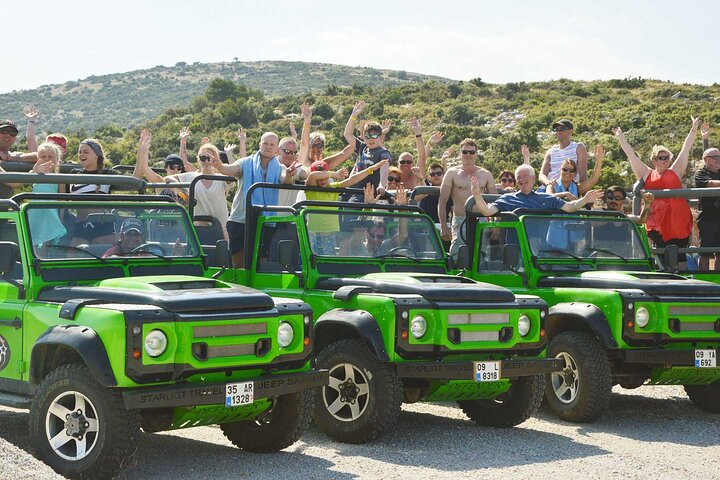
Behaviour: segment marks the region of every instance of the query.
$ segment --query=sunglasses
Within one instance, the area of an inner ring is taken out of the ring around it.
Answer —
[[[472,155],[476,153],[478,151],[474,150],[461,150],[461,153],[465,155]]]
[[[564,127],[556,127],[552,129],[554,133],[555,132],[559,132],[572,130],[570,128]]]
[[[562,172],[571,173],[575,173],[576,171],[575,169],[571,169],[563,167],[561,170]]]
[[[609,201],[624,201],[625,199],[625,197],[617,197],[610,193],[608,195],[607,193],[606,199]]]
[[[282,148],[281,147],[281,151],[288,155],[295,156],[297,156],[299,152],[288,149]]]
[[[200,162],[209,162],[211,161],[211,157],[208,155],[204,155],[204,154],[198,156]]]
[[[3,130],[5,131],[0,131],[0,134],[4,134],[13,137],[17,137],[18,133],[11,130]]]
[[[182,166],[176,165],[167,165],[166,168],[172,170],[182,170]]]
[[[324,148],[324,144],[323,142],[319,142],[317,143],[313,143],[311,146],[311,148],[317,149],[321,149]]]
[[[399,164],[412,164],[413,162],[413,160],[401,160],[400,159]]]
[[[433,177],[439,177],[443,175],[443,172],[439,171],[435,171],[437,172],[430,172],[429,175]]]
[[[364,136],[365,139],[376,139],[380,138],[381,134],[382,133],[366,133]]]
[[[666,155],[662,156],[657,156],[656,159],[658,161],[666,161],[670,160],[670,156],[669,155]]]
[[[399,182],[401,181],[401,177],[388,176],[388,181],[391,182]]]
[[[500,179],[501,184],[502,183],[509,183],[514,184],[515,182],[515,180],[511,178],[507,177],[504,177]]]
[[[720,155],[709,155],[704,158],[708,159],[707,158],[714,160],[720,160]]]
[[[368,236],[376,240],[382,240],[386,237],[385,236],[384,234],[378,234],[368,233]]]

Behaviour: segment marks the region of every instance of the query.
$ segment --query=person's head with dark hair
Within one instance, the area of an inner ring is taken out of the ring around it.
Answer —
[[[427,174],[429,179],[432,186],[440,186],[444,175],[444,169],[440,163],[434,162],[428,166],[428,170]]]
[[[496,187],[505,189],[506,190],[514,190],[516,186],[516,181],[514,172],[507,170],[503,170],[497,178],[497,182]]]
[[[104,165],[105,155],[102,147],[98,140],[92,138],[88,138],[80,142],[78,150],[78,156],[83,172],[90,173],[102,173],[104,170]]]
[[[614,185],[607,188],[605,192],[605,196],[606,210],[613,211],[623,212],[623,209],[627,195],[626,190],[620,186]]]
[[[381,146],[382,138],[382,127],[380,123],[374,121],[366,122],[363,128],[363,136],[368,148],[373,149]]]
[[[180,173],[185,173],[185,170],[183,162],[180,156],[176,154],[170,154],[165,158],[164,163],[165,168],[167,175],[172,175]]]

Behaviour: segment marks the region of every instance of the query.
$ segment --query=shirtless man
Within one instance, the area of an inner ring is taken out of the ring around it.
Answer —
[[[438,216],[440,221],[442,238],[447,241],[451,239],[450,253],[455,259],[460,246],[464,244],[460,234],[460,228],[465,218],[464,204],[471,195],[471,178],[475,176],[483,193],[496,194],[497,192],[494,179],[489,171],[476,165],[477,153],[477,144],[473,139],[467,138],[460,143],[462,165],[448,169],[442,181],[438,203]],[[445,214],[448,198],[452,198],[453,204],[453,216],[451,228],[449,230]]]

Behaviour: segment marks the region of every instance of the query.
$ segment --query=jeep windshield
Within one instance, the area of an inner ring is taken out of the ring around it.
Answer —
[[[444,260],[444,252],[435,226],[430,219],[424,215],[401,213],[389,211],[348,211],[308,209],[305,213],[309,244],[313,253],[318,256],[333,257],[352,257],[384,259],[395,258],[416,260]]]
[[[201,252],[183,208],[173,205],[131,205],[113,204],[112,208],[99,206],[74,208],[71,203],[34,202],[27,205],[25,211],[35,258],[44,259],[100,259],[105,262],[115,257],[134,258],[163,258],[168,260],[174,257],[197,257]]]
[[[634,224],[627,218],[595,218],[568,216],[558,216],[554,217],[523,217],[523,223],[532,254],[537,259],[564,259],[578,261],[589,259],[596,260],[612,260],[626,263],[632,260],[648,260],[647,253]]]

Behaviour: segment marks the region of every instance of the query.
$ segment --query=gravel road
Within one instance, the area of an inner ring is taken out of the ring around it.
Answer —
[[[668,479],[700,478],[707,479],[720,477],[717,461],[720,456],[720,423],[718,417],[699,410],[690,403],[681,387],[645,387],[635,390],[625,390],[615,386],[610,412],[596,423],[580,425],[557,421],[543,408],[536,417],[515,428],[504,430],[475,427],[458,408],[437,404],[405,405],[397,427],[379,441],[365,445],[349,445],[332,442],[314,427],[298,443],[279,453],[266,455],[247,454],[232,447],[217,427],[205,427],[160,434],[142,434],[136,462],[120,476],[132,480],[152,479],[267,479],[290,478],[343,480],[356,479],[408,479],[509,478],[556,479],[561,475],[569,478]],[[0,407],[0,478],[53,478],[50,469],[30,456],[26,412]]]

